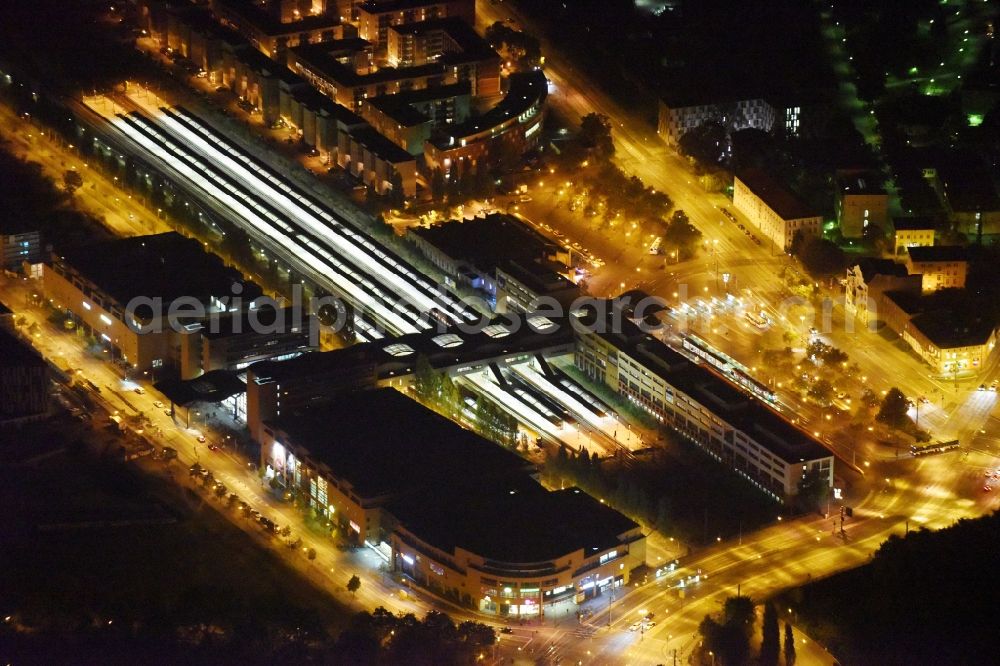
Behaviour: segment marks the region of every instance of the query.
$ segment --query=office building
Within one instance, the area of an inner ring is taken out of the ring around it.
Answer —
[[[751,223],[781,251],[789,251],[796,231],[808,236],[819,236],[822,231],[822,217],[809,207],[785,187],[763,172],[757,169],[749,169],[736,175],[734,180],[733,203],[737,210],[746,215]]]
[[[577,334],[576,365],[593,380],[601,382],[649,412],[662,422],[750,481],[753,485],[777,501],[784,501],[798,492],[798,483],[813,469],[831,486],[834,478],[834,456],[815,437],[788,422],[770,406],[712,370],[705,363],[697,363],[642,330],[609,306],[604,314],[586,314]]]

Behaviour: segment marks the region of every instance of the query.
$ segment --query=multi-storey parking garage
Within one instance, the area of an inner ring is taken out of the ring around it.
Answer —
[[[161,161],[171,171],[229,209],[238,222],[256,238],[262,238],[282,251],[282,255],[299,264],[323,286],[352,304],[356,308],[355,327],[361,340],[378,339],[386,333],[403,334],[432,329],[428,314],[451,323],[476,321],[478,314],[395,255],[266,166],[220,136],[183,109],[162,109],[162,114],[154,120],[138,112],[117,116],[111,123],[131,141]]]

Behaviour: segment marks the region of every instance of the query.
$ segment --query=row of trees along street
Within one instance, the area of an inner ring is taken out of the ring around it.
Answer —
[[[783,660],[784,666],[794,666],[796,659],[794,635],[791,624],[786,622],[784,626],[784,642],[782,650],[777,612],[773,601],[764,602],[763,607],[762,637],[759,650],[755,652],[752,647],[756,624],[756,606],[749,596],[732,596],[725,600],[719,619],[706,615],[698,627],[702,642],[695,656],[699,665],[740,666],[777,666]]]

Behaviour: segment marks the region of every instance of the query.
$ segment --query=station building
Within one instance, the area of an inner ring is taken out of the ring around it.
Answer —
[[[265,361],[253,364],[247,370],[247,424],[254,441],[262,441],[265,423],[286,414],[329,402],[345,392],[381,386],[404,389],[411,384],[418,359],[423,358],[437,371],[456,377],[487,370],[497,373],[507,365],[524,362],[538,356],[547,357],[572,354],[574,346],[573,332],[568,319],[551,319],[540,316],[527,316],[517,320],[499,321],[471,330],[455,327],[353,345],[344,349],[309,353],[285,361]]]
[[[331,520],[348,539],[374,547],[392,567],[430,589],[457,602],[503,616],[543,616],[546,604],[569,599],[579,600],[628,583],[631,571],[645,563],[645,539],[639,525],[576,488],[548,492],[534,478],[531,463],[438,415],[390,388],[345,393],[329,403],[295,414],[287,414],[265,424],[260,456],[266,475],[307,500],[317,513]]]

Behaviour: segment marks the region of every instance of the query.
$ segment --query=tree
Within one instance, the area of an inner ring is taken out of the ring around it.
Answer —
[[[703,637],[705,647],[719,656],[722,663],[727,666],[741,666],[749,662],[750,650],[750,638],[754,633],[755,608],[751,599],[745,595],[726,598],[723,609],[723,621],[720,623],[707,616],[703,620],[699,626],[699,631]]]
[[[840,272],[844,269],[846,260],[844,253],[837,245],[825,239],[813,236],[803,236],[797,231],[792,243],[791,250],[793,255],[797,256],[808,273],[814,277],[826,277]]]
[[[692,224],[683,210],[678,210],[673,213],[662,238],[669,245],[676,248],[681,257],[688,258],[693,254],[693,249],[701,239],[702,233]]]
[[[81,175],[75,170],[66,170],[63,175],[63,182],[66,192],[72,196],[79,188],[83,186],[83,180]]]
[[[718,164],[723,161],[729,144],[729,138],[725,127],[720,123],[713,120],[709,120],[687,131],[680,137],[679,146],[682,153],[699,161],[708,164]]]
[[[795,645],[794,640],[792,627],[790,623],[786,621],[785,625],[784,650],[785,666],[794,666],[796,659]]]
[[[612,134],[612,124],[609,118],[603,114],[591,113],[582,118],[580,127],[579,140],[584,146],[591,149],[596,157],[607,160],[614,155],[615,149]]]
[[[833,395],[833,387],[830,381],[824,379],[820,379],[811,385],[806,393],[818,403],[825,405],[829,403]]]
[[[403,207],[405,203],[405,195],[402,177],[398,170],[394,170],[391,176],[391,189],[388,194],[388,202],[391,207],[398,209]]]
[[[882,401],[877,415],[876,420],[893,428],[901,428],[906,425],[909,418],[907,414],[909,407],[909,402],[905,395],[897,388],[893,387],[887,393]]]
[[[777,666],[779,658],[780,648],[780,629],[776,610],[773,602],[768,601],[764,606],[762,633],[762,639],[759,662],[761,666]]]
[[[432,200],[438,204],[443,203],[446,192],[446,185],[444,175],[440,168],[434,168],[431,174],[430,189]]]
[[[414,386],[417,396],[424,402],[434,402],[437,400],[440,387],[440,376],[433,367],[425,355],[420,355],[416,360],[414,371]]]
[[[863,390],[860,398],[863,405],[868,408],[872,409],[878,406],[879,402],[877,394],[870,387]]]
[[[361,585],[361,579],[356,575],[352,575],[346,586],[348,591],[354,595]]]

